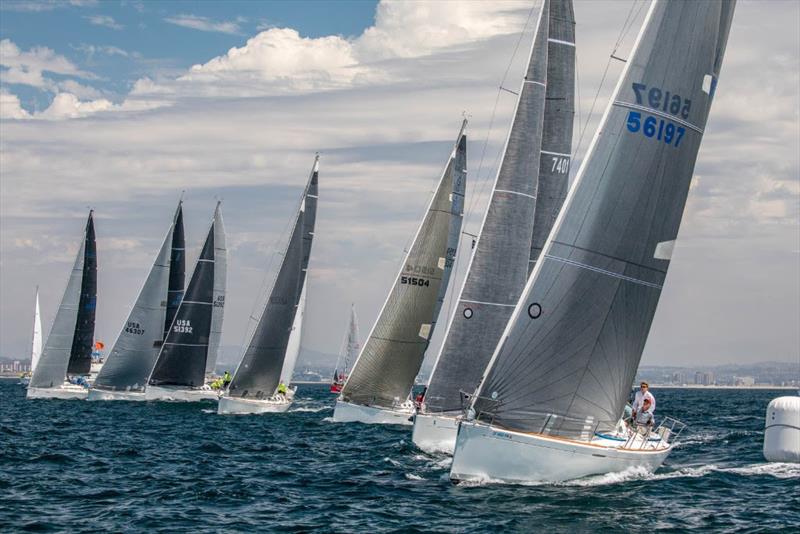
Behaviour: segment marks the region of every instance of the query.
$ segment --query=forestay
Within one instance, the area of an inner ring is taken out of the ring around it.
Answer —
[[[391,407],[406,400],[422,363],[447,287],[456,252],[463,214],[464,191],[466,180],[466,138],[464,121],[454,149],[400,271],[377,320],[340,394],[345,401],[361,404]]]
[[[702,135],[717,81],[735,3],[709,0],[701,2],[653,2],[645,24],[555,227],[481,383],[472,406],[479,419],[510,429],[588,439],[594,430],[612,429],[619,420],[637,368],[669,265],[671,247],[677,235]]]
[[[162,346],[148,383],[159,386],[163,385],[197,387],[204,386],[205,372],[211,328],[214,291],[215,263],[215,238],[218,234],[215,230],[221,221],[219,202],[215,211],[214,217],[201,253],[196,264],[182,301],[177,311],[171,328]]]
[[[37,388],[60,387],[66,378],[71,353],[74,346],[74,340],[78,326],[79,309],[83,299],[83,281],[88,254],[87,249],[91,239],[92,252],[94,249],[94,236],[92,212],[90,212],[82,240],[64,293],[40,358],[32,374],[30,386]]]
[[[175,257],[174,234],[181,219],[181,205],[164,239],[152,266],[127,319],[93,385],[96,389],[127,391],[143,391],[155,362],[163,341],[163,327],[169,299],[175,294],[169,291],[169,284],[172,279],[171,258]]]

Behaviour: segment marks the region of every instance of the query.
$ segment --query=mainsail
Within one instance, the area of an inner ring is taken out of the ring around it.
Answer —
[[[177,208],[173,221],[170,256],[169,257],[169,280],[167,301],[162,340],[166,338],[171,326],[178,308],[183,297],[185,285],[185,238],[182,207],[182,200]]]
[[[463,214],[464,193],[466,180],[466,138],[464,121],[453,151],[400,271],[377,320],[341,392],[343,401],[389,408],[406,400],[421,366],[446,291],[456,252]]]
[[[76,347],[75,338],[80,329],[82,342],[77,345],[78,350],[82,351],[76,361],[75,367],[88,374],[88,367],[84,365],[85,337],[93,338],[96,277],[96,261],[94,231],[92,211],[90,211],[84,234],[67,285],[39,361],[33,371],[30,386],[36,388],[60,387],[67,376],[73,351]],[[93,279],[84,283],[87,273],[93,274]],[[88,361],[90,365],[91,343],[88,348]],[[92,333],[86,332],[86,328],[92,328]],[[91,265],[91,269],[86,268],[87,263]],[[89,321],[89,311],[91,311],[91,321]]]
[[[671,250],[677,236],[701,139],[716,87],[735,3],[731,1],[709,0],[701,2],[654,2],[606,111],[553,230],[473,400],[472,408],[479,420],[513,430],[552,434],[577,439],[589,439],[595,430],[609,430],[617,424],[634,378],[669,266]]]
[[[148,382],[152,385],[162,385],[196,387],[203,386],[211,332],[215,274],[215,240],[218,236],[217,230],[221,222],[220,206],[218,201],[215,211],[214,217],[205,242],[170,330],[161,348]]]
[[[155,260],[124,325],[93,385],[96,389],[128,391],[143,391],[158,354],[163,341],[163,333],[162,329],[170,297],[169,284],[172,278],[171,260],[175,252],[174,234],[178,224],[182,224],[180,203],[177,212],[163,241]],[[183,252],[181,248],[179,261],[183,262]]]
[[[229,395],[234,397],[266,399],[274,395],[281,379],[291,378],[295,362],[291,362],[291,371],[286,364],[288,358],[296,358],[296,354],[287,354],[290,338],[294,329],[299,337],[297,314],[304,300],[306,272],[313,240],[316,214],[318,189],[318,156],[314,163],[307,187],[304,191],[280,268],[263,311],[229,387]],[[298,336],[296,343],[298,352],[300,340]]]
[[[462,392],[473,392],[524,288],[536,243],[545,241],[567,188],[574,101],[574,18],[571,0],[550,0],[543,3],[537,24],[525,77],[521,84],[516,111],[489,203],[468,271],[425,397],[425,409],[429,412],[455,412],[463,409]]]
[[[97,282],[97,264],[95,235],[92,212],[90,211],[85,237],[84,258],[78,311],[67,373],[69,375],[89,375],[91,367],[91,358],[94,342]]]
[[[39,299],[39,291],[37,286],[36,291],[34,320],[32,336],[31,355],[31,372],[35,369],[42,352],[42,330]]]
[[[360,345],[358,323],[354,304],[351,304],[350,317],[348,327],[340,354],[337,360],[334,379],[338,380],[340,375],[346,377],[351,365],[356,359],[360,350]]]
[[[205,370],[205,374],[209,375],[213,373],[216,365],[221,341],[224,310],[227,279],[227,253],[224,227],[221,214],[218,209],[215,214],[214,234],[214,256],[215,260],[214,277],[213,304],[208,354]]]

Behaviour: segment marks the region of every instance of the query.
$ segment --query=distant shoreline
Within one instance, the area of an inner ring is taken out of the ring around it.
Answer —
[[[650,388],[675,389],[764,389],[787,390],[800,390],[800,386],[760,385],[752,385],[748,386],[740,385],[739,386],[733,385],[683,385],[661,384],[650,383]]]

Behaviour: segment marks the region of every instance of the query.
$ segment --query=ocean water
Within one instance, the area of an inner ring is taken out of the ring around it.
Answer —
[[[761,390],[655,390],[659,413],[672,415],[691,425],[680,444],[660,470],[653,474],[635,471],[589,478],[558,485],[518,486],[488,485],[454,486],[447,480],[450,458],[419,452],[410,441],[410,428],[330,423],[334,398],[324,386],[301,386],[290,413],[264,416],[218,416],[212,404],[143,403],[25,400],[23,387],[10,380],[0,380],[0,526],[3,532],[28,531],[95,532],[99,531],[230,532],[276,531],[395,532],[453,531],[458,532],[518,531],[568,532],[613,529],[617,531],[681,531],[691,529],[722,531],[800,531],[800,465],[766,463],[761,454],[765,409],[770,399],[788,392]]]

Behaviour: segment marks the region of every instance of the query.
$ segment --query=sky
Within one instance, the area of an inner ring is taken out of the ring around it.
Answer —
[[[466,232],[477,233],[513,110],[514,95],[497,87],[519,87],[538,1],[389,2],[355,1],[258,2],[4,1],[0,5],[0,357],[25,357],[29,352],[34,290],[39,286],[46,333],[63,292],[89,207],[95,208],[99,271],[97,339],[112,344],[152,262],[183,190],[190,268],[196,258],[217,198],[222,200],[230,254],[223,343],[225,359],[236,358],[274,274],[290,221],[317,151],[320,155],[320,203],[311,266],[303,347],[306,358],[339,352],[353,302],[364,335],[372,325],[451,150],[463,116],[469,117]],[[800,359],[800,1],[739,1],[717,92],[702,145],[677,245],[642,363],[695,366]],[[575,0],[578,67],[574,174],[623,65],[608,56],[627,57],[647,6],[643,0]],[[452,285],[460,286],[470,250],[462,246]],[[444,328],[434,334],[427,365],[436,353]],[[628,32],[620,32],[629,13],[634,21]]]

